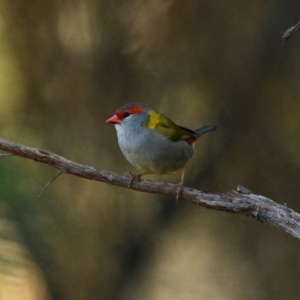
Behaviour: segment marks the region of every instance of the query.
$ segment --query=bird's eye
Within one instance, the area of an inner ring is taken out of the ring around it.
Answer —
[[[129,116],[131,114],[128,112],[124,112],[123,114],[123,118],[125,118]]]

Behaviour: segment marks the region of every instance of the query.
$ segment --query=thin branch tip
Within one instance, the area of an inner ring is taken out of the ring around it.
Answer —
[[[300,22],[297,23],[297,24],[293,26],[288,29],[283,33],[282,38],[284,39],[284,43],[285,42],[300,29]]]
[[[38,200],[42,195],[43,193],[52,182],[58,177],[62,174],[64,173],[62,172],[59,173],[50,179],[44,187],[40,193],[37,197]]]

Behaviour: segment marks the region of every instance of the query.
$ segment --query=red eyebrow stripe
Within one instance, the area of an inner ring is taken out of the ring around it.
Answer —
[[[140,113],[142,111],[142,107],[140,106],[137,106],[124,110],[127,111],[132,114],[136,113]]]
[[[133,107],[126,109],[121,110],[116,112],[116,114],[122,121],[123,117],[123,115],[126,111],[127,112],[131,114],[135,114],[143,112],[142,111],[142,107],[140,106],[136,106],[134,107]]]

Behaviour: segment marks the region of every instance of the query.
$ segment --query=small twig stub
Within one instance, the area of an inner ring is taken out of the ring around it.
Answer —
[[[297,23],[297,24],[291,27],[284,32],[282,38],[283,38],[285,42],[300,29],[300,22]]]

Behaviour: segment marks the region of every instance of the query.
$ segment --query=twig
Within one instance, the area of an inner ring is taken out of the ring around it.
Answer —
[[[269,199],[260,195],[255,195],[250,191],[242,187],[238,188],[239,192],[235,191],[231,193],[218,194],[209,192],[203,192],[194,188],[184,187],[181,194],[179,195],[179,199],[211,209],[252,216],[258,221],[265,222],[282,229],[295,237],[300,239],[300,214],[285,206],[280,205]],[[10,141],[0,137],[0,149],[15,155],[53,166],[63,173],[67,173],[88,179],[95,180],[125,188],[128,187],[129,178],[118,174],[100,169],[90,166],[77,163],[48,151],[36,148],[27,147],[27,146]],[[130,188],[138,191],[164,195],[176,198],[176,184],[144,180],[138,181],[131,182]]]
[[[52,178],[49,180],[40,193],[37,198],[38,199],[39,199],[48,186],[58,177],[62,174],[64,173],[62,172],[60,172],[60,173],[56,175]]]
[[[300,29],[300,22],[297,23],[297,24],[291,27],[285,31],[282,37],[283,38],[285,42],[294,34]]]

